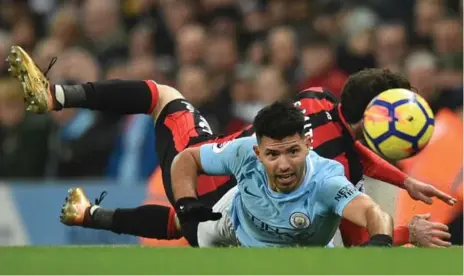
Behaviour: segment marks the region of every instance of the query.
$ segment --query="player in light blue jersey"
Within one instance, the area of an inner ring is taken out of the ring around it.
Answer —
[[[178,216],[186,237],[192,239],[197,238],[199,246],[239,245],[253,247],[278,246],[327,246],[332,239],[342,217],[362,227],[367,227],[371,237],[368,245],[392,245],[393,220],[370,197],[357,191],[351,183],[346,179],[342,165],[335,161],[323,158],[310,151],[310,140],[304,136],[304,118],[302,113],[290,103],[277,102],[260,111],[254,121],[256,137],[242,138],[222,144],[207,144],[200,147],[185,150],[176,157],[173,163],[171,173]],[[196,198],[195,180],[200,172],[212,175],[233,175],[237,180],[237,189],[229,191],[212,209],[200,203]]]

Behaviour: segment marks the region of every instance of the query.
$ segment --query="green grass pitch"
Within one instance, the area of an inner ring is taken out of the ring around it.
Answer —
[[[332,249],[314,248],[257,249],[237,248],[217,248],[205,249],[183,248],[152,248],[132,246],[123,247],[101,246],[86,247],[81,245],[74,247],[0,247],[0,274],[186,274],[341,274],[400,274],[404,275],[419,274],[445,274],[449,275],[458,274],[463,275],[463,252],[462,247],[455,247],[446,249],[402,248],[353,248],[349,249],[341,248]]]

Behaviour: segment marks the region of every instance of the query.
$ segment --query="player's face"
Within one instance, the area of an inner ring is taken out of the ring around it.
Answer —
[[[305,137],[298,134],[286,137],[282,140],[277,140],[267,137],[262,137],[259,144],[253,148],[257,156],[264,166],[268,176],[270,186],[274,190],[279,192],[288,193],[294,190],[300,185],[305,173],[306,163],[306,157],[309,152],[310,140]]]

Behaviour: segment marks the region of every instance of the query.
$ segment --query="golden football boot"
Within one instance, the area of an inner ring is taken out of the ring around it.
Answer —
[[[44,74],[27,53],[19,46],[12,46],[6,60],[9,65],[8,71],[21,82],[23,88],[26,105],[26,110],[38,113],[44,113],[53,109],[53,99],[50,90],[50,84],[46,76],[46,75],[56,61],[56,57],[52,59],[48,68]]]
[[[75,225],[83,226],[85,221],[90,214],[89,211],[91,204],[89,200],[85,194],[82,188],[72,188],[68,190],[68,194],[62,207],[61,212],[60,220],[62,223],[70,226]]]

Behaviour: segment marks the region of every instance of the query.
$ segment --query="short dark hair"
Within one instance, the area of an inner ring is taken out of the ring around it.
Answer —
[[[280,101],[277,101],[272,104],[261,109],[256,116],[253,123],[258,142],[260,141],[262,137],[268,137],[277,140],[282,140],[286,137],[298,134],[304,137],[304,115],[299,108],[295,107],[293,103],[289,101],[284,100]]]
[[[395,73],[387,69],[369,68],[358,72],[350,76],[343,87],[341,97],[341,112],[347,123],[353,124],[359,122],[362,118],[367,105],[371,102],[371,100],[381,93],[389,89],[402,88],[411,90],[411,86],[408,80],[403,76],[401,74]]]

